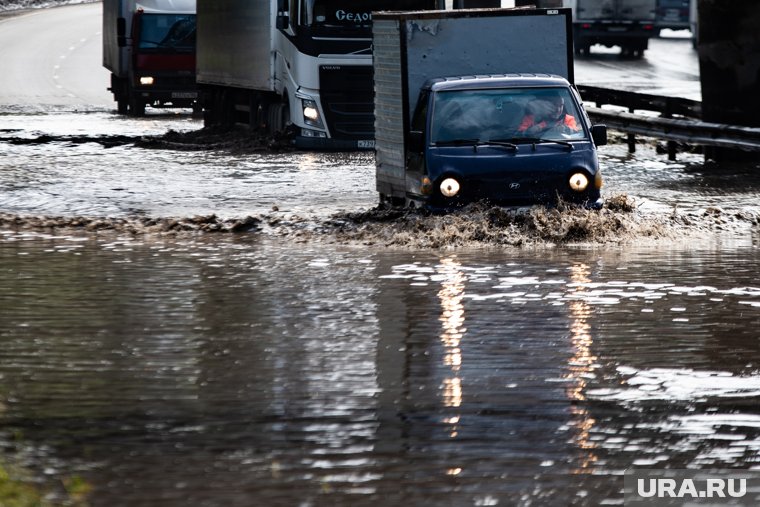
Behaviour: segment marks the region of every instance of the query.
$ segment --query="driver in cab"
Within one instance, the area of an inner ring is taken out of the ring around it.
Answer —
[[[563,98],[558,95],[533,100],[528,105],[526,114],[523,118],[517,130],[518,133],[528,136],[537,136],[550,130],[554,132],[570,134],[579,132],[581,128],[574,116],[566,112]]]

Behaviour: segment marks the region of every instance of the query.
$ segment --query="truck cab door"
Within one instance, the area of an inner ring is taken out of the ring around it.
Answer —
[[[429,109],[428,105],[430,93],[428,90],[422,90],[419,97],[415,111],[412,117],[410,129],[406,135],[406,161],[407,177],[411,173],[417,180],[426,173],[425,168],[425,151],[428,121],[427,114]]]

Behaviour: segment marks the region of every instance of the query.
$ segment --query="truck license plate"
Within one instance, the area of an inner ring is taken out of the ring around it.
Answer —
[[[357,142],[357,147],[360,148],[374,148],[375,146],[375,140],[360,140],[358,141]]]
[[[172,92],[171,96],[172,98],[181,99],[196,99],[197,97],[197,92]]]

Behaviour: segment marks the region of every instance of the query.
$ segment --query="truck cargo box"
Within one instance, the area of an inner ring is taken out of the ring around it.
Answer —
[[[198,1],[198,18],[197,83],[237,87],[258,90],[274,90],[272,80],[274,73],[270,60],[273,56],[272,47],[275,26],[272,0]]]
[[[382,12],[373,14],[373,28],[377,186],[380,193],[387,195],[403,195],[405,191],[405,160],[410,122],[422,85],[429,79],[439,77],[528,73],[557,75],[574,83],[571,9],[488,9],[474,10],[411,12]]]

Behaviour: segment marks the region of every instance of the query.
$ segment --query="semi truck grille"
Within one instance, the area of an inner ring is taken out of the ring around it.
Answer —
[[[336,139],[358,140],[374,138],[374,114],[373,75],[371,66],[341,66],[332,65],[320,67],[321,104],[325,115],[325,119],[332,135]]]

